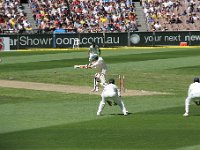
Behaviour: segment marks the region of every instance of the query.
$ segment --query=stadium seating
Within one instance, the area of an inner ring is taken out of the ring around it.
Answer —
[[[143,2],[144,12],[147,19],[148,27],[148,31],[165,31],[167,30],[171,31],[186,30],[200,30],[200,26],[198,25],[200,22],[199,15],[200,17],[200,1],[196,0],[169,0],[157,0],[153,1],[149,0],[151,1],[145,1]],[[157,26],[156,22],[159,22],[161,27],[159,28],[154,27]],[[149,21],[149,18],[151,18],[151,21]]]
[[[31,26],[26,17],[26,15],[23,10],[23,8],[19,1],[17,0],[11,0],[13,1],[8,0],[4,0],[0,2],[0,27],[1,33],[3,32],[12,33],[16,33],[22,30],[30,30],[32,29]]]
[[[41,31],[48,32],[52,32],[56,29],[63,29],[67,32],[91,33],[106,32],[117,32],[138,31],[138,26],[135,6],[133,0],[98,0],[94,1],[86,0],[67,0],[69,1],[61,0],[52,1],[42,0],[30,0],[30,5],[37,28],[39,33]],[[200,30],[200,1],[198,0],[147,0],[142,1],[142,5],[144,9],[144,13],[146,18],[146,22],[148,27],[147,31],[168,31],[191,30]],[[18,0],[3,0],[0,4],[0,30],[8,33],[26,31],[32,30],[31,26],[27,19],[22,6]]]
[[[103,0],[105,1],[99,0],[94,1],[84,0],[75,0],[63,1],[65,0],[50,1],[30,0],[30,3],[38,29],[50,30],[51,31],[57,29],[66,29],[67,32],[86,32],[90,33],[103,32],[117,32],[134,31],[138,30],[137,26],[136,17],[135,13],[134,6],[129,0]]]

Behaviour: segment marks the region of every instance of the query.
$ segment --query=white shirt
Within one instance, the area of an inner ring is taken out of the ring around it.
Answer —
[[[168,6],[172,6],[173,4],[174,3],[170,0],[169,2],[168,0]]]
[[[192,83],[189,87],[188,92],[188,96],[193,97],[200,97],[200,83],[196,82]]]
[[[120,91],[116,85],[114,84],[108,84],[104,86],[103,92],[104,96],[108,97],[107,96],[109,97],[116,96],[118,96],[116,95],[120,96]]]
[[[156,23],[154,26],[157,30],[161,28],[161,24]]]
[[[107,67],[102,57],[99,57],[97,61],[94,62],[91,66],[92,68],[96,68],[100,70],[98,71],[102,73],[105,75],[107,71]]]

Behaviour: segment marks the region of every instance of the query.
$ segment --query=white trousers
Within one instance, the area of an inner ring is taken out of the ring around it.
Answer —
[[[97,115],[100,115],[101,114],[103,110],[107,99],[110,98],[121,108],[123,114],[126,115],[127,115],[127,111],[122,100],[121,99],[118,95],[117,93],[113,92],[102,92],[101,96],[102,100],[100,101],[97,113]]]
[[[198,95],[199,96],[192,95],[190,95],[186,98],[185,103],[185,113],[188,113],[189,115],[189,106],[191,101],[197,98],[199,98],[200,100],[200,96]]]

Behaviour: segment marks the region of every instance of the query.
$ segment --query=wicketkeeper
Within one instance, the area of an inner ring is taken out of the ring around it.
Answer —
[[[109,98],[113,100],[115,104],[116,104],[121,108],[122,112],[124,115],[128,115],[128,111],[127,111],[121,98],[121,94],[119,89],[118,88],[115,84],[115,80],[113,79],[109,79],[109,83],[106,85],[104,85],[104,89],[101,95],[102,100],[100,101],[97,113],[98,116],[101,115],[102,112],[104,108],[106,102],[108,102],[108,104],[110,103]]]
[[[190,84],[188,91],[188,95],[185,101],[185,114],[184,112],[183,116],[189,116],[189,108],[190,102],[193,100],[194,101],[196,105],[200,105],[200,87],[199,78],[197,77],[194,78],[194,83]]]

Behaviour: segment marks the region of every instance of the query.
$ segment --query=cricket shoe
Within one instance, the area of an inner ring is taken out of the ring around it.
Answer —
[[[184,113],[183,116],[186,117],[190,115],[188,113]]]
[[[99,112],[97,112],[97,116],[101,116],[101,113]]]
[[[124,116],[127,116],[128,114],[128,112],[127,111],[123,111]]]
[[[127,116],[128,114],[129,113],[124,113],[124,116]]]

